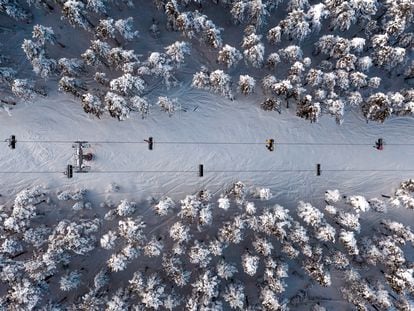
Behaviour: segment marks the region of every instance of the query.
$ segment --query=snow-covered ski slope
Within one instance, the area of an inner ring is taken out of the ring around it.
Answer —
[[[75,174],[72,180],[60,173],[28,174],[1,174],[2,195],[11,195],[26,187],[40,184],[57,191],[67,188],[87,188],[96,194],[104,194],[105,187],[113,181],[121,186],[120,198],[144,199],[149,195],[158,197],[167,194],[175,198],[206,188],[215,192],[240,179],[247,184],[270,187],[278,202],[290,206],[302,198],[312,202],[322,197],[325,189],[338,188],[344,194],[363,194],[368,197],[388,194],[403,180],[413,176],[414,166],[413,160],[414,144],[414,122],[409,118],[395,118],[387,121],[383,124],[367,123],[356,114],[350,113],[340,127],[329,117],[322,118],[319,123],[310,124],[286,111],[281,114],[262,111],[252,103],[254,96],[231,101],[183,85],[170,91],[170,96],[177,99],[184,109],[171,117],[154,109],[149,118],[143,120],[138,116],[123,122],[106,117],[100,120],[85,114],[73,99],[59,93],[32,104],[18,106],[11,117],[4,114],[0,115],[0,130],[3,140],[13,133],[20,140],[142,141],[150,136],[155,137],[154,151],[149,151],[146,144],[118,144],[96,143],[90,148],[96,158],[91,163],[92,171],[191,171],[187,173],[97,173]],[[6,142],[0,145],[0,171],[64,171],[67,164],[73,162],[71,143],[18,143],[15,150],[8,149]],[[189,145],[157,144],[156,141],[205,142],[264,142],[258,145]],[[278,142],[366,144],[341,146],[319,145],[277,145]],[[385,150],[379,151],[372,147],[379,136],[385,140]],[[274,138],[276,142],[275,151],[269,152],[264,145],[267,138]],[[205,174],[200,179],[197,172],[198,164],[204,164]],[[313,170],[308,172],[276,172],[271,170]],[[322,175],[316,176],[316,163],[321,163]],[[325,170],[365,170],[367,171],[326,171]],[[393,146],[386,144],[399,143],[408,145]],[[261,172],[237,172],[257,170]],[[368,170],[391,170],[381,172]],[[210,171],[233,171],[229,172],[214,172]]]

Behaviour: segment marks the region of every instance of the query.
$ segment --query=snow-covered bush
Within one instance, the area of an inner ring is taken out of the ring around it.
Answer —
[[[168,113],[169,116],[171,117],[179,108],[177,104],[177,99],[171,99],[165,96],[159,96],[157,101],[156,104],[156,105],[160,107],[161,111]]]
[[[339,190],[335,189],[337,190],[327,190],[325,193],[325,201],[329,204],[335,203],[339,201],[341,198],[341,196]]]

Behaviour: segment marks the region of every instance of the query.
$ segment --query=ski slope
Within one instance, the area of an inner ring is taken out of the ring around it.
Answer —
[[[171,117],[153,107],[151,115],[146,120],[137,115],[123,123],[107,117],[100,120],[86,114],[74,99],[60,93],[55,93],[32,104],[17,106],[11,116],[0,114],[0,131],[3,139],[15,134],[18,142],[15,150],[8,149],[7,143],[0,144],[0,171],[38,171],[55,173],[31,174],[1,174],[1,194],[6,197],[32,185],[42,185],[51,190],[59,191],[69,188],[88,188],[92,195],[105,195],[105,187],[114,182],[120,186],[120,190],[113,198],[125,198],[144,199],[150,196],[159,197],[167,194],[175,198],[206,188],[215,193],[239,179],[249,185],[270,187],[278,203],[293,207],[299,199],[318,202],[326,189],[338,188],[344,194],[364,194],[369,198],[383,193],[388,194],[403,180],[413,176],[414,166],[412,162],[414,123],[411,118],[397,118],[386,121],[385,124],[367,123],[356,113],[348,113],[344,123],[338,126],[332,118],[324,117],[317,123],[312,124],[293,115],[291,111],[284,109],[282,113],[261,111],[255,103],[254,95],[230,101],[208,93],[192,89],[188,84],[170,90],[170,97],[176,98],[183,109]],[[147,144],[119,144],[97,143],[90,146],[95,158],[90,164],[93,172],[74,175],[72,180],[63,175],[66,165],[73,162],[71,143],[19,143],[19,140],[39,140],[142,141],[150,136],[155,137],[154,151],[149,151]],[[203,145],[181,144],[157,144],[156,141],[173,142],[257,142],[264,144],[242,145],[209,144]],[[277,141],[292,143],[309,143],[368,144],[364,145],[277,145]],[[183,171],[187,172],[165,173],[105,173],[100,171]],[[267,138],[274,138],[276,142],[275,152],[270,152],[264,147]],[[372,147],[379,136],[385,140],[384,151],[379,151]],[[204,165],[205,174],[200,179],[197,172],[199,163]],[[321,163],[322,175],[316,176],[316,163]],[[364,171],[327,171],[323,170],[368,170]],[[405,144],[387,147],[387,143]],[[377,172],[369,170],[399,170]],[[292,170],[284,172],[273,172],[277,170]],[[299,172],[294,170],[311,170]]]

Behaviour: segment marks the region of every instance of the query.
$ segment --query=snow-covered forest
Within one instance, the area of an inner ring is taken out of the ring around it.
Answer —
[[[46,96],[51,90],[58,89],[77,98],[84,111],[99,117],[106,114],[124,121],[133,112],[145,117],[154,105],[171,115],[179,108],[170,97],[153,95],[155,89],[167,90],[190,81],[195,88],[216,93],[232,100],[238,97],[251,96],[251,100],[265,110],[281,112],[291,108],[296,115],[314,122],[323,114],[332,115],[340,124],[346,111],[357,110],[368,120],[382,122],[390,116],[413,115],[414,107],[413,19],[414,5],[411,0],[355,0],[349,1],[267,0],[199,0],[109,1],[103,0],[65,1],[33,0],[27,1],[7,0],[0,3],[3,25],[3,37],[10,37],[11,32],[23,40],[2,43],[0,48],[1,58],[0,78],[3,91],[10,95],[1,100],[6,111],[19,101],[33,101],[38,96]],[[34,73],[22,72],[22,63],[30,63]]]
[[[414,180],[402,182],[391,198],[366,198],[360,195],[344,196],[337,190],[325,191],[325,205],[315,206],[303,201],[298,202],[296,210],[288,210],[274,201],[268,188],[250,188],[238,181],[214,197],[206,188],[174,202],[170,197],[150,198],[142,203],[125,200],[113,202],[110,195],[119,190],[119,185],[109,185],[107,200],[98,206],[88,200],[88,190],[66,191],[53,194],[39,187],[28,189],[17,194],[13,203],[1,207],[1,290],[0,309],[5,310],[179,310],[350,310],[411,310],[414,306],[413,254],[414,234],[407,219],[396,220],[394,216],[406,211],[411,218],[414,211]]]
[[[0,311],[122,310],[209,310],[414,311],[414,153],[414,0],[0,0]],[[77,171],[74,141],[86,141],[86,173]],[[75,174],[68,179],[67,164],[74,164]],[[204,174],[196,170],[203,164]],[[12,148],[11,137],[17,137]]]

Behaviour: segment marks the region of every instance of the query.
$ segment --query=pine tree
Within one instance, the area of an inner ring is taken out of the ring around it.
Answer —
[[[242,58],[242,54],[235,48],[227,44],[223,46],[223,48],[219,51],[218,56],[218,62],[223,64],[229,68],[236,65]]]
[[[212,91],[218,93],[231,99],[233,99],[233,95],[231,91],[231,77],[227,74],[225,73],[221,70],[216,70],[210,73],[209,79],[210,83],[210,87]]]
[[[111,92],[107,92],[104,99],[105,107],[112,117],[117,118],[121,121],[125,120],[128,118],[130,114],[130,110],[128,106],[127,102],[125,98],[115,93]]]
[[[248,75],[240,75],[239,83],[238,84],[239,90],[242,94],[247,95],[248,95],[254,92],[256,81],[255,83],[255,79]]]
[[[85,15],[85,7],[84,3],[79,1],[73,0],[68,0],[63,3],[62,13],[64,18],[68,20],[68,21],[73,27],[78,26],[82,27],[83,29],[88,30],[94,26],[90,22]]]
[[[132,25],[133,21],[133,17],[129,17],[126,19],[120,19],[116,21],[115,20],[114,26],[115,28],[125,40],[130,41],[131,41],[139,36],[139,32],[134,30]]]
[[[80,283],[80,279],[81,275],[77,271],[73,271],[61,277],[60,282],[59,280],[60,288],[63,291],[70,291],[78,287]]]

